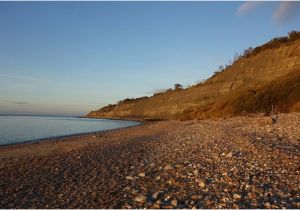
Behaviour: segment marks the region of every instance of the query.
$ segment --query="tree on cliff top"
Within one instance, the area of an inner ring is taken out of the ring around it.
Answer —
[[[177,83],[178,84],[174,84],[174,90],[179,90],[183,89],[183,86],[182,85]]]

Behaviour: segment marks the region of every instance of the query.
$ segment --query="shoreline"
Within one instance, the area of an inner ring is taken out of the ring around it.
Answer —
[[[30,144],[38,144],[43,142],[58,141],[65,138],[70,138],[79,136],[90,135],[102,132],[118,130],[118,129],[122,129],[136,126],[140,126],[147,123],[147,121],[139,120],[130,120],[124,119],[123,121],[129,121],[141,123],[137,125],[132,125],[124,127],[119,128],[115,128],[111,129],[103,130],[89,132],[70,134],[43,138],[32,140],[28,140],[28,141],[12,143],[6,144],[2,144],[0,145],[0,149],[4,147],[21,145],[19,146]],[[88,117],[74,116],[76,118],[85,118],[96,119],[115,120],[120,120],[122,121],[122,119],[118,119],[92,118]],[[12,116],[14,115],[10,115],[8,116]],[[34,116],[38,116],[38,115],[34,115]],[[43,116],[41,115],[39,115],[39,116]],[[26,115],[21,115],[24,116]]]
[[[68,137],[63,138],[57,141],[44,141],[37,144],[31,144],[15,145],[0,149],[0,198],[0,208],[190,208],[300,208],[300,203],[297,199],[300,195],[300,141],[300,112],[291,114],[280,114],[276,124],[272,124],[270,117],[263,116],[183,121],[159,121],[120,129]]]
[[[168,121],[168,119],[164,119],[150,118],[132,118],[128,117],[130,118],[114,117],[109,117],[93,116],[79,116],[79,118],[83,118],[100,119],[115,120],[119,120],[132,121],[144,123],[149,122],[166,121]]]

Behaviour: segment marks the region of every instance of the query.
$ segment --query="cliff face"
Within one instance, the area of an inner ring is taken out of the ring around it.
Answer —
[[[264,45],[251,50],[239,58],[230,66],[210,78],[203,83],[186,89],[169,91],[149,97],[146,97],[134,100],[126,100],[117,105],[110,105],[99,110],[90,112],[87,116],[94,117],[117,118],[148,118],[171,119],[187,119],[202,118],[220,116],[230,116],[239,114],[244,111],[249,112],[268,112],[273,107],[277,106],[278,111],[300,111],[300,35],[294,39],[286,38],[275,39]]]

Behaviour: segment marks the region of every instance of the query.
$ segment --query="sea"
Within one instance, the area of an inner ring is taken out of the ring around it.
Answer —
[[[0,115],[0,145],[5,145],[21,143],[46,139],[49,138],[78,134],[93,132],[98,131],[102,131],[133,126],[141,124],[140,122],[121,120],[98,119],[86,118],[73,117],[49,116],[18,116]]]

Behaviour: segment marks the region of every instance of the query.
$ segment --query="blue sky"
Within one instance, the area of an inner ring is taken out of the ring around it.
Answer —
[[[257,46],[277,36],[283,36],[292,30],[300,30],[300,18],[292,13],[298,6],[283,5],[279,2],[250,3],[240,2],[0,2],[0,113],[24,113],[81,115],[110,103],[114,103],[120,99],[150,95],[156,90],[172,87],[174,83],[180,83],[185,86],[209,77],[221,65],[228,64],[235,54],[242,52],[245,48]]]

